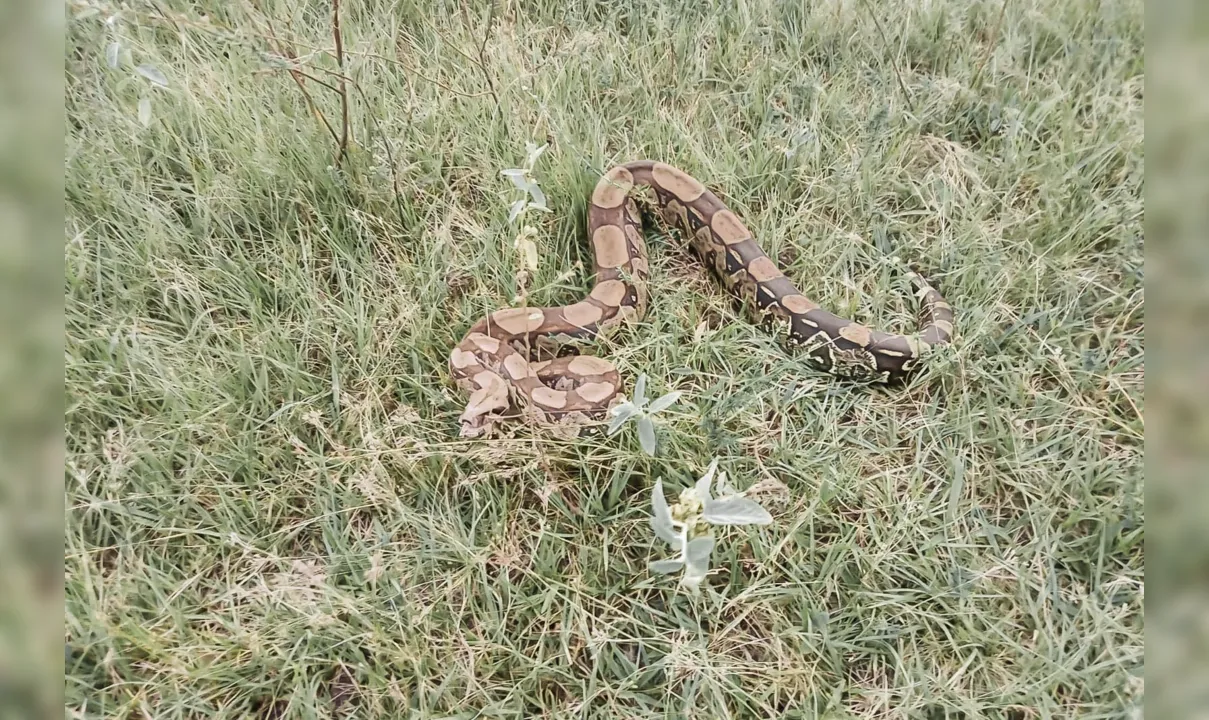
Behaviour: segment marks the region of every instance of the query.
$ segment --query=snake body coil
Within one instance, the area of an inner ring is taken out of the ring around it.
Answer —
[[[700,182],[677,168],[660,162],[638,161],[614,167],[603,176],[592,193],[587,226],[594,258],[594,285],[588,297],[577,303],[562,307],[502,309],[477,322],[450,355],[450,370],[456,382],[471,394],[461,420],[463,437],[482,435],[503,412],[516,405],[542,423],[587,421],[602,418],[618,398],[623,386],[614,365],[596,356],[574,355],[531,363],[529,349],[553,347],[596,338],[627,322],[641,320],[647,308],[649,267],[642,227],[644,209],[659,223],[679,230],[706,265],[766,323],[780,329],[785,344],[807,353],[820,369],[851,379],[890,382],[904,378],[931,347],[950,342],[954,329],[952,308],[925,279],[911,272],[921,302],[920,332],[912,336],[885,333],[833,315],[802,294],[757,244],[743,222]]]

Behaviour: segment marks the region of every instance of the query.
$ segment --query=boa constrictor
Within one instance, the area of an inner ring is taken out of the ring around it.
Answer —
[[[666,229],[679,230],[706,265],[712,267],[725,285],[745,302],[759,322],[781,330],[785,344],[805,353],[820,368],[837,376],[866,381],[889,382],[903,379],[932,346],[949,342],[954,331],[953,310],[936,289],[916,273],[910,272],[921,305],[919,334],[912,336],[885,333],[833,315],[802,294],[757,244],[743,222],[700,182],[681,170],[662,162],[638,161],[614,167],[603,176],[592,193],[588,215],[588,231],[594,258],[594,287],[583,301],[561,307],[501,309],[478,321],[449,356],[452,378],[471,396],[460,419],[463,437],[481,436],[510,408],[517,407],[540,423],[577,425],[601,418],[620,400],[622,381],[612,362],[588,355],[553,356],[560,347],[597,338],[623,324],[640,320],[647,309],[649,266],[642,226],[644,213]],[[553,358],[531,362],[531,350]]]

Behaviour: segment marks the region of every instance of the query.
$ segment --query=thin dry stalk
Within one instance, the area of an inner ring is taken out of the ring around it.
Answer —
[[[297,85],[309,109],[324,126],[335,141],[339,144],[339,139],[333,127],[320,110],[303,82],[306,75],[294,68],[289,68],[290,75]],[[269,33],[266,37],[272,45],[277,54],[293,62],[297,62],[297,57],[291,46],[284,42],[278,37],[271,21],[266,14],[265,21],[269,29]]]
[[[341,124],[341,133],[338,142],[338,149],[336,164],[338,168],[347,156],[350,137],[350,116],[347,87],[345,79],[345,69],[343,43],[339,11],[339,0],[332,0],[332,22],[337,64],[339,69],[338,82],[338,91],[340,96],[342,113]]]
[[[495,103],[495,112],[497,116],[501,109],[501,104],[492,79],[486,63],[485,47],[490,37],[495,15],[496,7],[494,0],[489,1],[489,11],[483,37],[477,49],[478,58],[476,62],[483,73],[488,86],[489,92]],[[468,29],[472,28],[465,3],[461,7],[463,14],[463,19]]]

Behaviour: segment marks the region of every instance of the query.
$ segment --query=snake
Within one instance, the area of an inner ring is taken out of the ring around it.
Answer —
[[[459,419],[463,438],[483,436],[503,417],[527,416],[542,424],[592,425],[623,400],[623,382],[616,366],[605,358],[579,352],[580,346],[608,337],[618,328],[641,321],[648,309],[650,266],[644,232],[645,220],[670,233],[675,232],[746,307],[751,318],[778,335],[783,348],[802,353],[820,370],[838,378],[875,383],[893,383],[905,380],[934,347],[952,342],[955,312],[939,291],[920,274],[907,268],[919,305],[917,333],[911,335],[887,333],[835,315],[804,295],[764,252],[742,220],[704,184],[685,171],[664,162],[641,160],[615,165],[602,175],[592,191],[587,212],[587,233],[593,258],[592,288],[580,302],[556,307],[521,307],[498,309],[475,323],[449,354],[449,371],[456,385],[470,395]]]

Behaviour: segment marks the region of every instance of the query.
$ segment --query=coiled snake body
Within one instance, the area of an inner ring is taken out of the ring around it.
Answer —
[[[706,265],[712,267],[725,286],[747,304],[759,321],[780,331],[785,344],[807,354],[819,368],[840,377],[889,383],[904,378],[931,347],[949,342],[954,331],[952,308],[924,278],[910,272],[921,305],[919,333],[913,336],[885,333],[833,315],[802,294],[757,244],[741,220],[699,181],[669,164],[639,160],[612,168],[602,177],[592,193],[588,215],[588,231],[594,259],[594,285],[588,297],[572,305],[542,308],[514,308],[495,311],[475,324],[450,355],[450,370],[457,384],[471,394],[461,418],[462,436],[473,437],[489,431],[501,414],[516,406],[539,422],[576,424],[601,418],[619,400],[623,384],[613,364],[601,358],[576,354],[531,363],[530,350],[547,351],[604,335],[624,323],[640,321],[647,309],[649,264],[642,226],[644,212],[660,225],[679,230]]]

